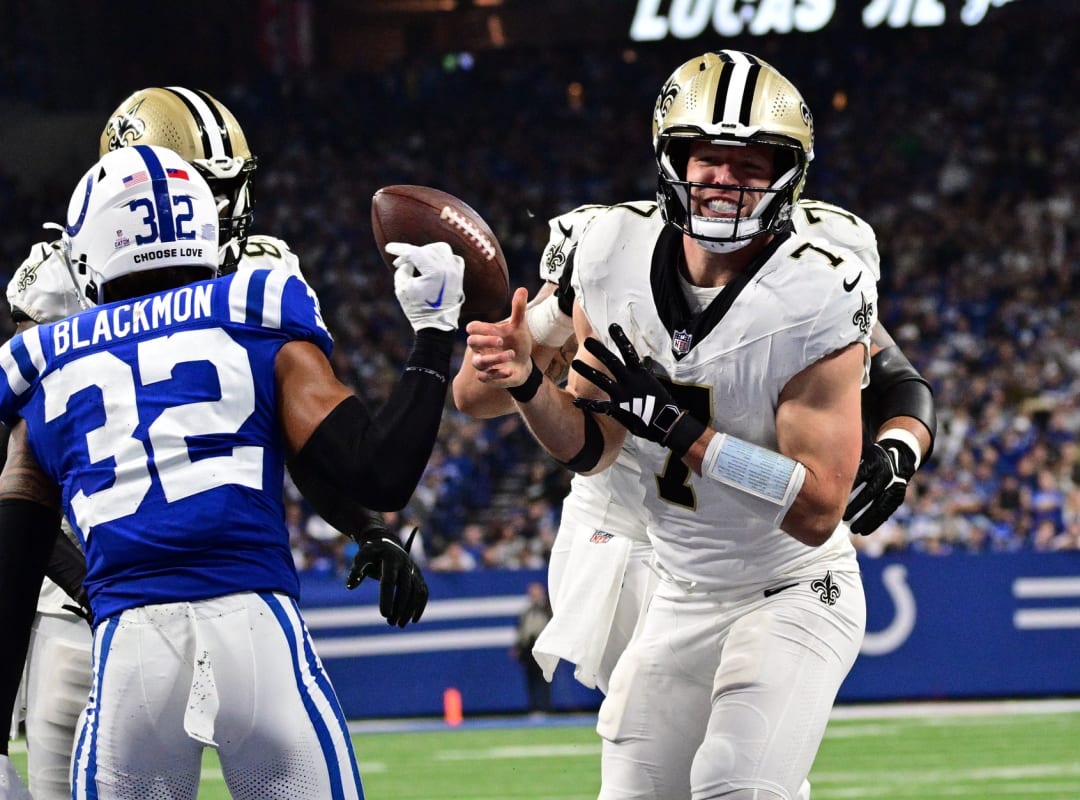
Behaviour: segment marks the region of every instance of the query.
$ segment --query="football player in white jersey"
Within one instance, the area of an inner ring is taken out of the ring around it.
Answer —
[[[631,439],[611,468],[595,475],[575,475],[565,501],[548,568],[548,590],[554,614],[532,652],[550,682],[560,658],[575,664],[574,677],[585,686],[607,692],[610,673],[634,630],[655,579],[648,565],[652,551],[645,531],[638,466],[632,454]],[[540,276],[546,283],[527,310],[527,320],[535,342],[533,358],[556,384],[565,381],[576,345],[570,313],[572,302],[569,280],[578,233],[602,206],[584,206],[550,220],[551,237],[540,261]],[[464,359],[453,382],[453,395],[457,408],[473,416],[485,418],[515,412],[514,402],[506,391],[480,383],[469,359]],[[655,203],[626,204],[645,213],[655,212]]]
[[[574,664],[574,677],[588,688],[598,688],[606,695],[610,672],[628,642],[651,591],[654,573],[649,567],[651,551],[639,495],[638,466],[629,451],[600,474],[574,476],[551,554],[548,583],[554,614],[532,652],[550,681],[560,659]],[[854,534],[870,534],[901,505],[909,478],[930,453],[936,426],[931,388],[902,354],[879,321],[871,334],[871,386],[864,389],[863,404],[871,434],[844,520],[863,520],[850,525]],[[571,316],[574,289],[570,286],[575,248],[582,229],[606,206],[585,205],[549,220],[549,239],[540,258],[539,272],[543,285],[527,308],[526,319],[534,341],[533,360],[556,384],[565,381],[576,344]],[[825,202],[801,198],[792,217],[793,228],[853,251],[878,277],[880,264],[875,233],[868,223],[847,210]],[[470,359],[464,359],[452,389],[459,410],[484,418],[515,412],[513,400],[505,391],[478,383]],[[906,462],[908,445],[902,443],[894,457],[876,458],[872,448],[883,452],[896,428],[915,435],[917,449]],[[657,212],[656,202],[637,201],[621,205],[646,216]],[[911,472],[905,473],[901,463],[911,463]]]
[[[199,171],[213,191],[219,215],[219,256],[224,272],[272,269],[303,278],[298,259],[282,239],[251,232],[252,204],[250,183],[257,164],[240,125],[229,109],[206,91],[176,86],[143,88],[129,95],[109,116],[99,140],[100,155],[131,144],[157,145],[172,148]],[[29,784],[37,800],[58,800],[71,796],[69,775],[76,722],[90,690],[91,635],[78,604],[71,601],[79,582],[65,582],[63,590],[47,577],[42,586],[26,666],[22,702],[27,740]],[[17,330],[62,319],[83,309],[91,302],[80,294],[58,241],[36,243],[7,286],[7,297]],[[59,570],[67,577],[85,572],[85,565],[78,563],[77,554],[65,549],[55,554],[50,573]],[[368,511],[368,531],[382,527],[380,517]],[[66,522],[63,529],[70,542],[77,541]]]
[[[431,453],[441,417],[462,293],[463,262],[438,244],[423,248],[393,243],[386,248],[398,256],[394,291],[415,332],[415,346],[387,403],[375,415],[334,376],[329,360],[332,344],[314,295],[303,281],[281,270],[249,269],[218,278],[218,215],[213,192],[195,167],[167,148],[134,145],[106,154],[78,183],[69,204],[61,250],[89,308],[63,320],[28,328],[0,348],[0,420],[12,429],[9,456],[0,479],[0,602],[7,654],[24,654],[44,563],[52,548],[61,506],[87,553],[86,591],[95,622],[92,690],[79,722],[72,772],[72,797],[196,796],[204,746],[216,747],[231,794],[239,798],[363,798],[358,767],[340,708],[295,604],[298,586],[284,525],[283,478],[286,458],[319,485],[377,508],[401,508],[411,495]],[[402,626],[418,620],[427,602],[427,584],[399,542],[377,535],[361,537],[349,587],[370,575],[380,580],[380,610],[389,623]],[[0,716],[10,714],[19,674],[8,663],[0,667]],[[426,301],[435,289],[444,300],[435,306]]]
[[[860,391],[867,378],[871,329],[876,321],[876,277],[853,251],[792,231],[789,224],[813,155],[812,116],[797,89],[773,67],[749,54],[723,50],[692,59],[675,72],[661,93],[654,116],[654,143],[660,175],[660,213],[646,216],[618,206],[597,214],[581,236],[576,250],[574,325],[580,347],[565,391],[546,378],[531,360],[533,341],[525,320],[526,290],[517,290],[508,322],[469,324],[469,356],[481,382],[508,389],[535,436],[553,456],[578,473],[598,472],[615,461],[628,431],[634,436],[648,526],[660,577],[640,630],[616,665],[598,722],[604,750],[601,798],[793,798],[808,793],[806,781],[837,691],[858,652],[865,629],[865,606],[854,549],[842,519],[861,456]]]

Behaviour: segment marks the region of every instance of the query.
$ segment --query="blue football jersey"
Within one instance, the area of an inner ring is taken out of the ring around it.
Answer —
[[[65,513],[82,540],[87,556],[87,589],[96,619],[103,619],[137,605],[202,599],[242,591],[275,591],[297,596],[298,584],[284,523],[283,490],[285,448],[278,420],[274,365],[279,348],[293,339],[313,342],[329,356],[332,345],[315,297],[306,284],[282,271],[254,270],[94,308],[60,321],[29,329],[0,347],[0,421],[11,427],[21,416],[27,423],[30,446],[42,468],[61,487]]]

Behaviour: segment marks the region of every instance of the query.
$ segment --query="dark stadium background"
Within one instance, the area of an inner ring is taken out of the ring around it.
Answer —
[[[458,194],[491,221],[510,259],[513,285],[537,286],[536,265],[548,217],[582,203],[651,198],[655,188],[648,127],[656,90],[674,66],[698,52],[725,47],[750,50],[772,62],[802,89],[815,115],[817,142],[806,195],[844,205],[875,225],[882,255],[881,318],[934,386],[942,422],[935,457],[918,475],[903,509],[875,535],[860,540],[870,606],[870,649],[853,670],[844,699],[1078,694],[1080,686],[1068,655],[1080,652],[1080,338],[1080,229],[1076,215],[1080,160],[1080,5],[1069,0],[942,0],[943,24],[866,27],[862,13],[873,1],[841,2],[821,30],[722,37],[707,25],[702,36],[631,42],[635,0],[417,0],[141,3],[3,0],[0,17],[0,276],[5,282],[47,222],[61,219],[74,181],[97,156],[97,137],[108,113],[130,92],[143,86],[181,84],[207,89],[235,111],[257,156],[255,229],[288,240],[320,296],[337,344],[335,366],[373,405],[381,401],[405,354],[409,333],[370,238],[369,199],[385,183],[422,183]],[[408,689],[404,698],[352,685],[341,692],[350,715],[421,714],[437,709],[450,681],[466,687],[466,700],[496,712],[523,707],[519,674],[503,648],[528,581],[543,574],[568,476],[536,449],[516,419],[476,424],[448,409],[436,456],[415,497],[396,524],[420,524],[435,592],[431,619],[394,640],[360,618],[315,617],[314,631],[327,642],[328,667],[343,674],[382,658]],[[349,548],[293,500],[294,549],[311,606],[363,610],[371,597],[345,594],[339,584]],[[562,707],[587,706],[596,700],[560,673],[556,699]],[[766,0],[702,0],[753,17]],[[800,18],[829,0],[767,4]],[[461,610],[469,598],[487,598],[471,618]],[[641,2],[665,15],[672,2]],[[984,10],[977,26],[962,20]]]

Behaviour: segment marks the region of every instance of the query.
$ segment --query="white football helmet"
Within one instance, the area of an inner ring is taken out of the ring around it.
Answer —
[[[177,86],[144,88],[128,96],[110,116],[100,137],[99,155],[133,144],[141,144],[168,147],[197,168],[212,189],[216,199],[220,221],[221,267],[234,268],[249,232],[252,220],[251,177],[258,163],[239,124],[229,109],[205,91]]]
[[[82,301],[87,307],[110,301],[105,290],[109,282],[126,275],[166,267],[195,267],[205,271],[206,279],[218,275],[218,216],[214,196],[207,183],[194,167],[169,148],[138,145],[107,153],[81,178],[70,200],[61,245]]]
[[[730,252],[744,247],[753,237],[785,230],[804,184],[809,163],[813,158],[813,124],[810,110],[795,86],[768,63],[752,55],[731,49],[703,54],[680,65],[667,80],[658,96],[653,115],[653,147],[659,170],[658,204],[666,221],[697,240],[702,247],[714,252]],[[731,219],[705,218],[691,214],[689,201],[692,185],[685,179],[690,143],[695,140],[738,146],[756,142],[775,146],[778,176],[766,190],[740,186],[724,187],[741,193],[766,192],[750,216]]]

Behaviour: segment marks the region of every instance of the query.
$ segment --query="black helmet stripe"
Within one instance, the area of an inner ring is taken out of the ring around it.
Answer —
[[[752,55],[738,51],[724,50],[717,54],[725,63],[718,83],[713,123],[718,123],[724,120],[737,119],[740,124],[748,125],[757,83],[761,68],[760,61]]]
[[[749,69],[746,79],[739,115],[739,122],[745,125],[749,125],[752,105],[755,94],[756,85],[761,68],[759,64],[752,64]]]
[[[204,153],[207,158],[223,156],[232,157],[232,145],[223,119],[217,107],[205,92],[175,86],[167,88],[182,101],[189,110],[198,127],[199,134],[202,140]]]
[[[716,96],[714,104],[713,124],[718,124],[723,120],[727,97],[734,70],[732,63],[725,63],[721,69],[721,73],[719,77]]]

